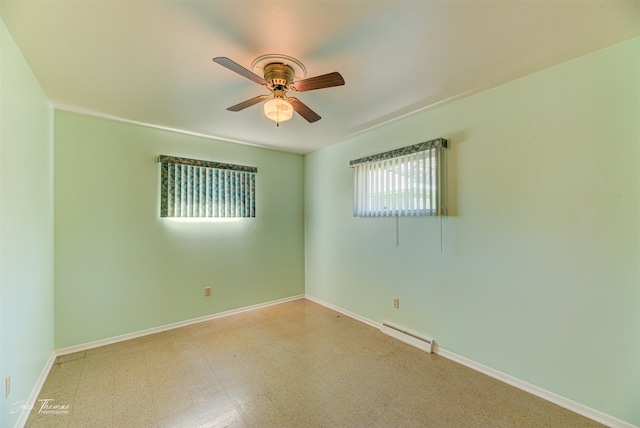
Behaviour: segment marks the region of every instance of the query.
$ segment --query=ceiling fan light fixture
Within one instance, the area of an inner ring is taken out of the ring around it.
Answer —
[[[288,101],[283,98],[276,97],[267,101],[264,105],[264,112],[266,117],[278,123],[287,121],[291,119],[294,111],[292,105]]]
[[[344,78],[337,72],[328,73],[310,78],[305,78],[306,70],[300,62],[290,57],[279,58],[275,55],[266,55],[256,59],[252,65],[252,70],[261,69],[264,74],[264,78],[252,71],[225,57],[213,57],[214,62],[268,89],[272,94],[257,96],[227,108],[230,111],[237,112],[261,102],[267,100],[264,106],[264,112],[267,118],[276,122],[278,126],[280,122],[289,121],[292,117],[294,111],[309,123],[314,123],[322,118],[297,98],[286,96],[287,92],[304,92],[344,85]],[[299,73],[302,77],[301,81]]]

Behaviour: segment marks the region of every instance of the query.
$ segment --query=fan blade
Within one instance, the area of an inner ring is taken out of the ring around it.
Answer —
[[[256,104],[264,100],[268,99],[271,95],[262,95],[250,99],[230,107],[226,110],[235,112],[240,111],[246,108]]]
[[[321,117],[298,99],[289,97],[287,100],[292,106],[294,110],[306,120],[310,123],[316,122],[321,119]]]
[[[336,86],[340,86],[345,84],[343,77],[337,72],[334,72],[314,77],[294,82],[291,86],[294,91],[298,92],[302,92],[319,89],[327,88]]]
[[[267,83],[263,78],[257,75],[251,71],[245,68],[226,57],[217,57],[212,59],[213,61],[257,83],[261,85],[266,85]]]

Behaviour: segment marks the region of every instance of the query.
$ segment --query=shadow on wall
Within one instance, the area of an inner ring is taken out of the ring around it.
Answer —
[[[461,130],[453,133],[448,133],[442,138],[446,138],[449,142],[449,148],[445,151],[446,161],[446,180],[445,187],[446,197],[445,201],[447,206],[447,216],[452,217],[459,215],[458,206],[458,146],[466,141],[467,134],[467,130]]]

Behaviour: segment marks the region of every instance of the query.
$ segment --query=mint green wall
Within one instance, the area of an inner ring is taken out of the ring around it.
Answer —
[[[442,348],[631,423],[640,425],[640,158],[640,39],[633,40],[543,71],[434,110],[423,112],[306,156],[305,163],[306,293],[375,321],[389,321],[435,339]],[[395,246],[395,219],[352,218],[352,172],[348,166],[349,160],[439,137],[449,138],[448,167],[450,216],[443,220],[443,253],[440,252],[440,223],[438,218],[400,218],[400,247]],[[400,309],[392,309],[392,297],[400,298]]]
[[[303,190],[303,156],[213,140],[173,132],[64,112],[55,111],[55,193],[55,292],[56,348],[62,348],[304,293]],[[172,155],[254,166],[258,167],[256,218],[214,223],[179,223],[159,218],[159,164],[155,161],[158,154]],[[212,297],[204,298],[204,289],[212,286]]]
[[[26,400],[55,344],[57,349],[298,294],[305,292],[376,321],[387,320],[434,338],[440,347],[634,424],[640,425],[640,229],[640,38],[612,47],[428,112],[418,114],[304,157],[64,112],[55,112],[55,229],[53,207],[54,113],[47,98],[0,20],[0,376],[12,376],[12,394],[2,402],[1,426],[13,426],[19,414],[9,412],[16,402]],[[443,222],[444,252],[440,252],[440,221],[432,218],[401,218],[399,247],[395,248],[394,219],[354,219],[351,215],[352,180],[349,159],[443,136],[453,143],[448,153],[450,214]],[[176,223],[159,219],[157,157],[160,153],[258,166],[258,217],[230,223]],[[400,309],[391,309],[392,297],[400,297]],[[213,297],[204,298],[205,286],[212,286]],[[54,309],[54,229],[55,233],[55,314]]]
[[[0,373],[2,381],[0,427],[14,426],[21,413],[14,411],[16,404],[27,400],[53,349],[54,335],[53,298],[53,109],[3,23],[0,20]],[[5,399],[4,378],[11,375],[11,394]]]

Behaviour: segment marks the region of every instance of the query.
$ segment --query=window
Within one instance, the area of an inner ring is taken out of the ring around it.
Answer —
[[[353,215],[358,217],[377,216],[431,216],[444,215],[444,155],[448,140],[438,139],[351,161],[350,165],[354,170],[354,204]]]
[[[258,168],[252,167],[159,155],[159,161],[161,165],[161,217],[255,217],[255,176]]]

